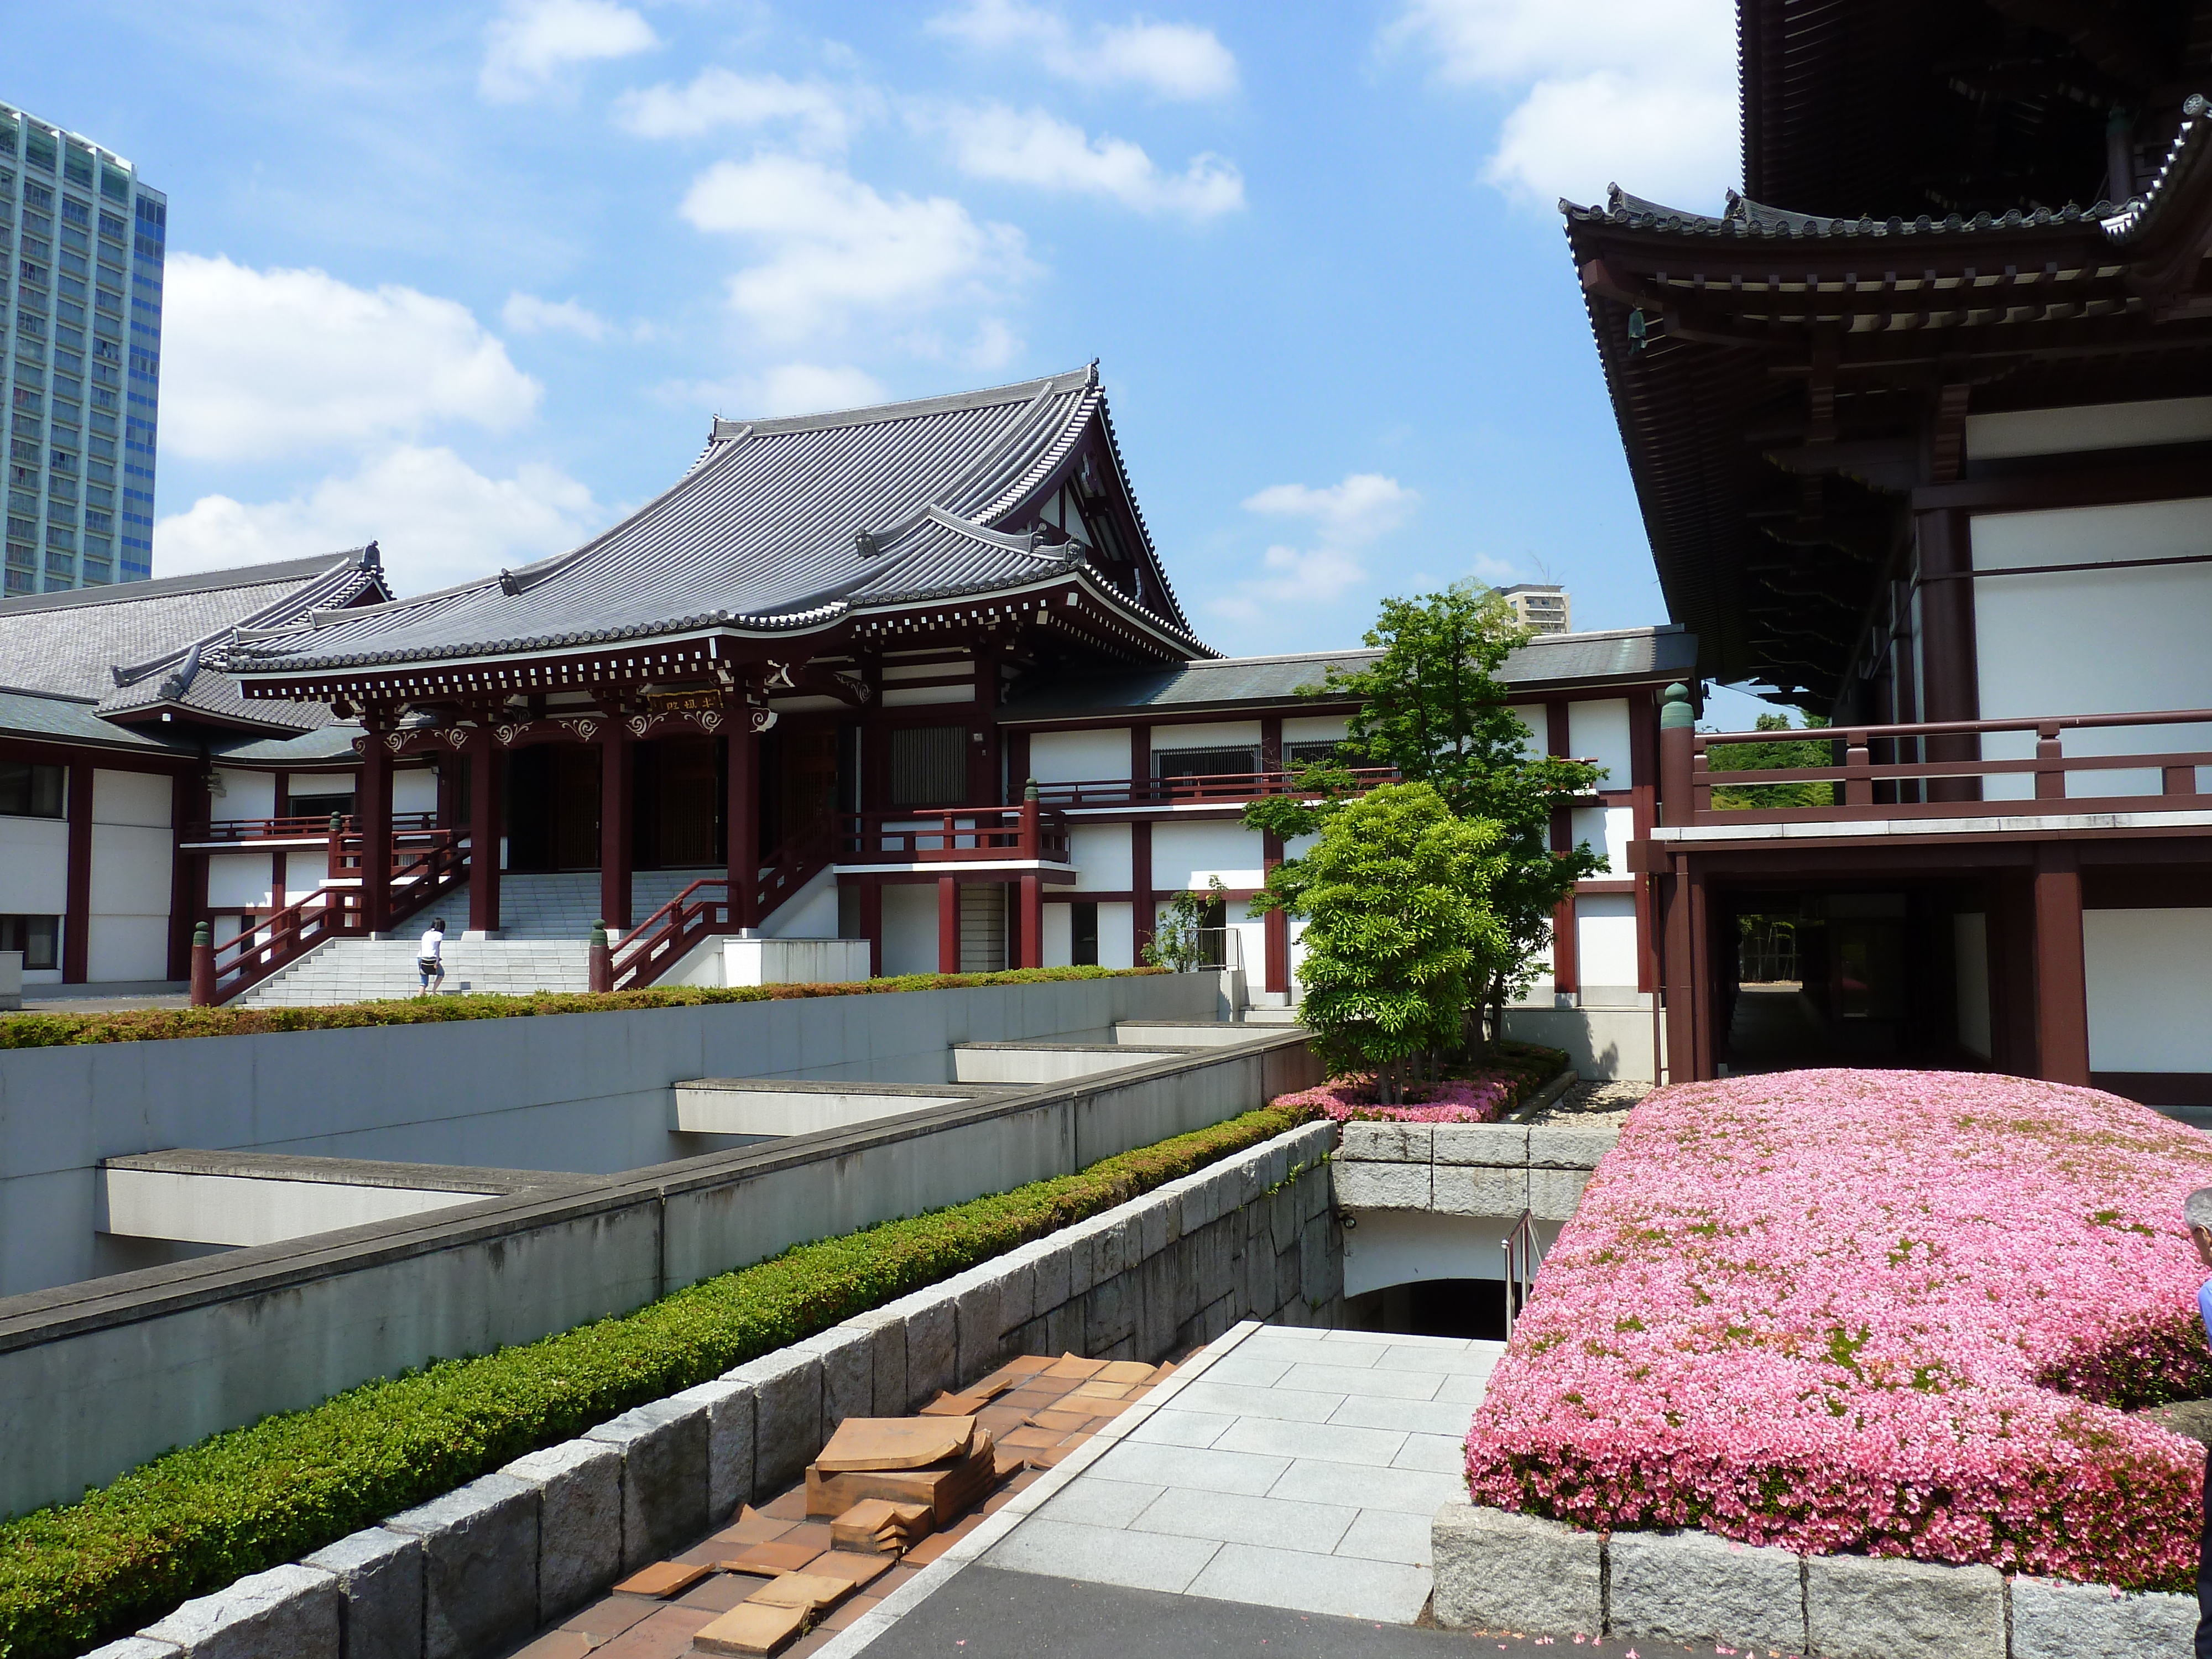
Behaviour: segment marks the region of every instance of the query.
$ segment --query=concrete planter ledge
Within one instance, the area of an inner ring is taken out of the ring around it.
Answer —
[[[1432,1524],[1436,1622],[1448,1628],[1511,1628],[1544,1635],[1720,1644],[1833,1659],[1897,1659],[1922,1653],[1949,1659],[2191,1659],[2199,1607],[2194,1597],[2168,1594],[2124,1594],[2106,1587],[2024,1576],[2008,1579],[1991,1566],[1952,1566],[1879,1557],[1800,1555],[1783,1548],[1744,1546],[1700,1532],[1587,1532],[1538,1517],[1460,1503],[1440,1508]]]
[[[1335,1126],[1306,1125],[697,1386],[637,1408],[290,1564],[244,1578],[88,1656],[95,1659],[471,1659],[504,1651],[598,1595],[626,1573],[686,1547],[738,1507],[791,1486],[845,1417],[903,1414],[1027,1352],[1152,1359],[1217,1339],[1246,1319],[1330,1326],[1341,1322],[1340,1246],[1329,1205],[1327,1165]]]

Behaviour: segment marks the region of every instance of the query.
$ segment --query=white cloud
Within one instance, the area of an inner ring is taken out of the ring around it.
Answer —
[[[1209,28],[1136,19],[1120,26],[1100,25],[1081,38],[1057,12],[1017,0],[968,0],[968,3],[930,20],[929,29],[985,52],[1025,51],[1050,75],[1093,86],[1136,85],[1162,98],[1194,100],[1223,98],[1235,92],[1239,82],[1236,58]]]
[[[660,42],[641,14],[608,0],[508,0],[502,14],[486,27],[486,54],[479,76],[480,94],[495,101],[518,101],[544,88],[570,64],[626,57],[655,48]]]
[[[818,82],[793,82],[776,75],[744,76],[722,68],[708,68],[687,86],[660,85],[628,93],[617,103],[617,124],[638,136],[652,138],[691,138],[726,128],[752,130],[772,126],[786,127],[810,148],[828,152],[844,149],[859,124],[881,112],[882,99],[868,89],[840,88]]]
[[[746,238],[759,257],[729,280],[731,304],[769,339],[788,341],[836,331],[860,313],[920,313],[962,298],[993,295],[1030,274],[1021,232],[1004,224],[978,222],[960,203],[945,197],[884,196],[839,167],[786,155],[765,155],[745,162],[721,161],[697,177],[680,210],[696,228]]]
[[[203,496],[186,510],[160,519],[155,529],[155,568],[163,575],[310,555],[378,540],[387,574],[402,593],[423,592],[577,545],[604,517],[587,487],[550,465],[525,464],[508,479],[487,478],[448,449],[401,445],[368,460],[349,475],[334,475],[285,500],[249,505],[220,494]]]
[[[576,301],[551,301],[519,290],[510,294],[501,313],[504,325],[514,333],[568,332],[595,343],[605,338],[609,329],[604,319]]]
[[[725,418],[738,419],[810,414],[869,406],[888,401],[890,394],[879,380],[857,367],[793,362],[720,381],[675,383],[660,390],[661,399],[716,412]]]
[[[1386,46],[1413,46],[1432,55],[1441,80],[1518,93],[1521,100],[1505,118],[1481,177],[1508,194],[1547,206],[1560,195],[1585,204],[1601,198],[1608,183],[1677,205],[1717,209],[1721,191],[1740,176],[1735,8],[1724,0],[1590,0],[1572,7],[1551,0],[1411,0],[1384,36]]]
[[[1419,494],[1378,473],[1353,473],[1337,484],[1317,488],[1298,483],[1279,484],[1259,490],[1243,502],[1247,510],[1266,516],[1308,520],[1318,545],[1307,550],[1280,544],[1269,546],[1262,556],[1261,573],[1212,601],[1212,610],[1232,621],[1257,622],[1285,608],[1330,605],[1363,583],[1368,573],[1356,550],[1403,524],[1419,501]]]
[[[260,459],[331,446],[416,435],[441,422],[462,421],[495,430],[513,428],[533,414],[543,387],[513,365],[501,342],[483,329],[465,306],[395,284],[362,290],[314,269],[255,269],[216,258],[175,252],[167,261],[162,440],[166,449],[197,459]]]
[[[1372,473],[1349,474],[1340,483],[1318,488],[1295,483],[1270,486],[1247,498],[1243,505],[1249,511],[1273,516],[1302,517],[1314,520],[1317,535],[1325,541],[1340,546],[1362,544],[1402,524],[1419,499],[1418,494],[1386,476]]]
[[[947,108],[921,117],[951,138],[957,163],[970,176],[1016,182],[1048,189],[1105,197],[1139,211],[1177,213],[1199,220],[1243,207],[1243,177],[1234,165],[1214,155],[1194,156],[1182,174],[1164,174],[1139,145],[1114,137],[1091,138],[1079,127],[1038,108],[1022,112],[994,103],[976,108]]]

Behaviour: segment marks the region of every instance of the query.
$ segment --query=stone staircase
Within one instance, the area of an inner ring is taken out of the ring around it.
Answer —
[[[466,917],[466,894],[451,896],[445,907],[451,928],[445,948],[445,993],[524,994],[538,991],[581,992],[588,989],[590,933],[600,913],[597,872],[536,875],[506,874],[501,881],[501,938],[476,942],[460,938]],[[236,1006],[326,1006],[415,994],[419,988],[415,957],[429,916],[419,914],[403,923],[397,939],[330,940],[235,999]],[[709,871],[637,872],[633,878],[633,917],[639,922]]]

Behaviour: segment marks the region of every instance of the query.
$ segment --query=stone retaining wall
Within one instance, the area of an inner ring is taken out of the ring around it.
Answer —
[[[1449,1628],[1513,1629],[1537,1634],[1668,1641],[1818,1656],[1820,1659],[1897,1659],[1920,1653],[1949,1659],[2190,1659],[2198,1613],[2195,1598],[2171,1594],[2125,1595],[2103,1586],[2002,1574],[1990,1566],[1955,1566],[1858,1556],[1802,1556],[1783,1548],[1743,1546],[1700,1532],[1586,1532],[1534,1516],[1455,1503],[1439,1510],[1432,1527],[1436,1622]]]
[[[1538,1220],[1563,1221],[1571,1218],[1595,1166],[1619,1139],[1619,1128],[1557,1125],[1355,1122],[1344,1125],[1341,1147],[1333,1165],[1336,1202],[1340,1208],[1419,1211],[1516,1218],[1527,1208]]]
[[[790,1486],[846,1416],[902,1414],[1026,1352],[1153,1359],[1219,1336],[1241,1319],[1328,1326],[1340,1322],[1340,1249],[1325,1166],[1336,1132],[1328,1123],[1307,1126],[680,1394],[641,1407],[292,1564],[243,1579],[98,1652],[94,1659],[239,1659],[281,1652],[290,1659],[472,1659],[500,1651],[599,1594],[625,1572],[684,1547],[740,1504]]]

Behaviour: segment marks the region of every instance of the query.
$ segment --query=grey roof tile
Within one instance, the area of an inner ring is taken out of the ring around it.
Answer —
[[[1095,368],[991,390],[834,414],[755,421],[716,420],[706,453],[671,489],[619,524],[573,551],[524,568],[229,646],[222,660],[237,672],[264,674],[462,658],[496,651],[551,649],[729,626],[773,632],[819,626],[857,610],[1006,589],[1090,568],[1081,543],[1038,546],[994,527],[1038,490],[1097,425],[1111,444]],[[1200,651],[1147,545],[1147,615],[1159,632]],[[1118,592],[1094,571],[1094,582],[1109,599]]]

